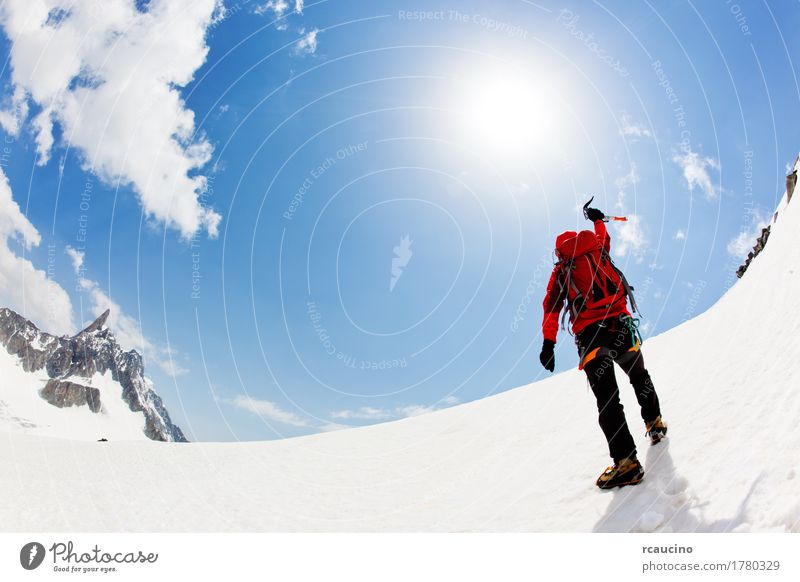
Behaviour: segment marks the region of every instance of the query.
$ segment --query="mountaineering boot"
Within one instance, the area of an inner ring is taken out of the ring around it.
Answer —
[[[658,444],[667,434],[667,427],[660,415],[655,420],[646,424],[646,434],[650,439],[652,445]]]
[[[601,489],[610,489],[627,485],[635,485],[642,481],[645,472],[636,457],[622,459],[606,469],[597,480],[596,485]]]

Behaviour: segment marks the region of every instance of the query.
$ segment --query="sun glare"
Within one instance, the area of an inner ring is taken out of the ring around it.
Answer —
[[[558,147],[559,120],[562,116],[560,102],[546,84],[546,80],[536,81],[526,78],[518,72],[492,71],[471,78],[459,86],[461,93],[455,101],[458,105],[455,110],[462,139],[471,146],[508,161],[519,161]]]

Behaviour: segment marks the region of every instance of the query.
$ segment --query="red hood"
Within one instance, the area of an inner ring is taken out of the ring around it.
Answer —
[[[556,252],[560,258],[574,258],[595,250],[599,250],[600,246],[595,233],[588,230],[584,230],[579,232],[571,231],[566,231],[560,234],[556,239],[555,248]]]

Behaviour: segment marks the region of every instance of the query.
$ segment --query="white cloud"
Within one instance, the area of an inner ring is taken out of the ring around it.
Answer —
[[[651,138],[652,134],[649,129],[641,125],[634,123],[628,115],[622,113],[620,120],[621,127],[620,130],[620,135],[632,138],[637,138],[644,137]]]
[[[624,190],[639,183],[640,181],[640,177],[638,173],[636,163],[631,163],[629,172],[626,174],[615,179],[615,184],[618,189]]]
[[[344,424],[336,421],[345,420],[379,421],[404,418],[423,414],[451,406],[460,402],[455,396],[444,397],[440,402],[429,406],[413,404],[391,408],[379,408],[366,406],[351,410],[342,410],[331,413],[331,417],[334,421],[317,424],[292,412],[281,409],[277,404],[271,401],[257,399],[241,394],[232,399],[223,399],[223,401],[244,410],[258,415],[273,421],[292,426],[304,428],[310,428],[323,432],[327,432],[352,428],[353,425]]]
[[[300,33],[304,35],[296,42],[294,51],[298,54],[313,54],[316,52],[318,44],[317,40],[318,30],[314,29],[306,33],[304,29],[300,29]]]
[[[406,406],[397,408],[398,415],[402,418],[417,416],[435,411],[437,408],[433,406],[417,405],[410,405]]]
[[[404,418],[414,416],[431,412],[457,404],[460,401],[454,396],[448,396],[433,405],[426,405],[414,404],[399,406],[390,409],[386,408],[364,407],[353,410],[342,410],[331,413],[331,418],[343,420],[384,420]]]
[[[288,29],[288,23],[284,16],[289,11],[289,3],[285,0],[271,0],[255,7],[254,12],[259,15],[272,13],[277,21],[275,24],[277,30],[283,31]]]
[[[679,241],[681,240],[685,240],[686,236],[686,234],[684,230],[679,228],[673,237],[674,239]]]
[[[2,167],[0,167],[0,238],[5,242],[8,238],[12,237],[16,238],[28,249],[39,245],[41,241],[41,236],[35,228],[22,213],[18,204],[14,201],[10,186]]]
[[[648,244],[640,215],[627,214],[627,221],[614,222],[615,227],[614,241],[612,245],[612,251],[616,256],[623,257],[630,255],[638,262],[643,261]],[[629,172],[615,179],[615,185],[618,190],[615,207],[622,215],[626,215],[626,202],[627,190],[640,182],[640,178],[636,165],[631,163]]]
[[[647,239],[642,225],[641,216],[634,214],[628,214],[626,222],[616,222],[618,226],[612,247],[614,254],[620,257],[628,255],[632,256],[637,262],[641,262],[644,258],[645,252],[647,248]]]
[[[310,427],[311,423],[307,420],[291,412],[282,409],[273,402],[269,401],[256,399],[243,395],[238,395],[228,402],[233,405],[241,409],[258,415],[269,420],[297,427]],[[329,427],[332,425],[324,425]]]
[[[632,162],[628,173],[615,179],[615,185],[618,191],[615,207],[621,211],[625,209],[626,190],[631,187],[639,183],[640,179],[635,163]]]
[[[685,180],[690,191],[693,191],[695,187],[699,187],[703,192],[707,200],[711,200],[717,197],[718,193],[718,188],[714,185],[711,177],[709,173],[709,169],[714,169],[719,170],[719,165],[712,157],[703,157],[689,148],[685,148],[682,154],[673,156],[673,161],[681,167]]]
[[[3,109],[0,112],[0,125],[6,133],[14,137],[18,135],[23,122],[28,117],[28,108],[27,99],[25,93],[22,89],[17,88],[9,99],[7,99]]]
[[[52,109],[48,107],[44,109],[32,119],[32,123],[35,135],[35,140],[37,148],[37,165],[43,166],[48,163],[54,143],[53,126],[53,116]]]
[[[344,410],[336,411],[331,414],[331,417],[335,419],[351,419],[374,420],[380,420],[394,417],[393,416],[392,412],[386,409],[383,409],[371,407],[362,407],[355,410]]]
[[[752,248],[754,239],[753,233],[742,231],[735,237],[728,242],[727,249],[728,254],[737,258],[744,258]]]
[[[9,241],[16,240],[26,251],[41,244],[41,236],[21,211],[19,206],[13,199],[12,192],[5,174],[0,167],[0,305],[13,309],[32,321],[47,332],[59,334],[72,333],[75,327],[72,316],[72,305],[69,295],[52,277],[52,272],[36,269],[31,261],[17,255],[9,246]],[[56,257],[48,251],[48,269],[55,267]]]
[[[255,7],[254,12],[257,14],[266,14],[271,12],[276,18],[280,18],[289,12],[290,5],[287,0],[270,0],[267,2],[259,5]],[[304,6],[304,0],[294,0],[294,13],[303,14]]]
[[[447,396],[439,402],[429,406],[421,405],[410,405],[396,408],[396,411],[400,417],[409,417],[422,415],[454,405],[459,402],[458,398],[451,396]]]
[[[229,11],[224,4],[225,0],[221,0],[216,2],[210,18],[209,27],[215,26],[222,22],[229,17]]]
[[[65,249],[66,254],[68,255],[73,265],[74,270],[76,275],[80,275],[82,271],[85,257],[85,252],[77,250],[70,246],[67,246]]]
[[[257,14],[266,14],[271,12],[278,18],[282,17],[289,10],[289,3],[285,0],[269,0],[268,2],[259,5],[255,7],[254,12]]]
[[[23,94],[42,109],[32,121],[40,164],[48,163],[54,143],[53,124],[58,123],[65,140],[82,154],[84,166],[110,184],[132,185],[147,215],[176,229],[186,238],[201,230],[216,237],[221,216],[199,201],[207,185],[206,177],[196,174],[211,158],[212,145],[203,137],[196,135],[194,113],[187,108],[179,92],[205,60],[208,50],[205,37],[208,27],[219,14],[219,0],[152,0],[145,10],[138,9],[134,0],[52,0],[48,1],[6,0],[0,7],[0,24],[13,42],[10,56],[15,97]],[[0,124],[14,128],[13,116],[0,116]]]
[[[750,220],[751,223],[750,228],[745,228],[728,242],[727,251],[729,255],[738,259],[744,259],[756,244],[756,240],[761,234],[763,228],[770,224],[771,216],[757,208],[751,213]]]

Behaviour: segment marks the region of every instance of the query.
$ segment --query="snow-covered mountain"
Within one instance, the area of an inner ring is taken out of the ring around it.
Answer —
[[[632,390],[618,372],[622,397],[647,475],[639,486],[599,492],[593,482],[608,462],[606,443],[597,425],[596,406],[583,373],[574,369],[510,391],[459,406],[390,423],[278,441],[243,443],[80,442],[8,432],[0,449],[0,529],[10,531],[636,531],[640,532],[749,531],[800,532],[800,388],[800,202],[794,186],[794,203],[785,194],[773,221],[769,242],[740,279],[712,308],[679,326],[645,342],[643,351],[670,427],[670,437],[657,446],[648,447]],[[575,348],[563,337],[556,352]]]
[[[144,374],[142,358],[137,351],[123,351],[105,325],[109,312],[104,313],[84,330],[72,337],[57,337],[39,330],[34,324],[10,309],[0,307],[0,427],[35,434],[83,440],[150,439],[160,441],[186,442],[183,432],[172,422],[161,400]]]

